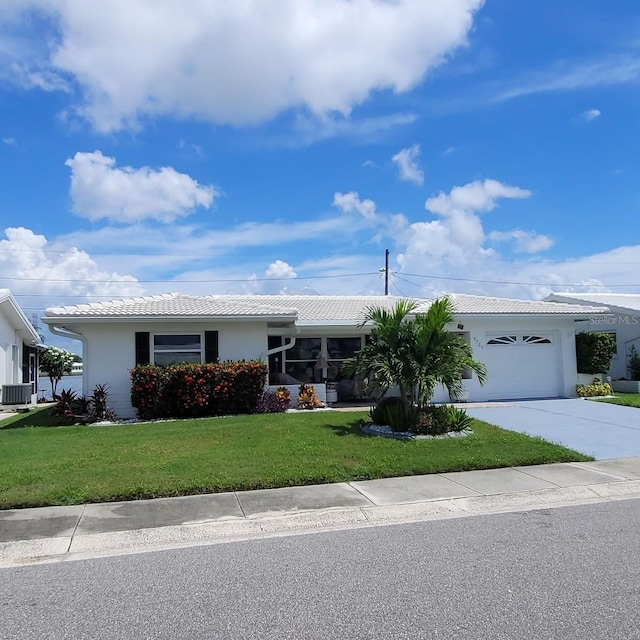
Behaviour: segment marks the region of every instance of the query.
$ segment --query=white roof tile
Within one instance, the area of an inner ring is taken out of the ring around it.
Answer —
[[[584,315],[607,312],[601,307],[576,304],[560,304],[551,302],[504,298],[458,294],[452,294],[451,297],[458,314],[479,315],[491,314],[522,315]]]
[[[570,302],[580,304],[589,304],[601,306],[612,307],[622,310],[626,310],[632,313],[640,313],[640,294],[630,293],[584,293],[562,292],[555,292],[548,296],[546,300],[562,302]]]
[[[195,296],[180,294],[166,294],[154,296],[133,298],[69,306],[49,308],[45,311],[47,319],[120,318],[152,318],[156,317],[189,318],[197,317],[218,318],[224,317],[289,318],[306,325],[339,323],[352,324],[361,321],[364,313],[369,307],[391,308],[402,298],[390,296],[316,296],[256,295],[229,295]],[[575,304],[560,304],[553,302],[535,301],[452,294],[452,299],[459,315],[509,314],[514,315],[583,315],[607,311],[601,307],[583,306]],[[418,304],[418,310],[426,310],[432,302],[425,299],[409,298]]]

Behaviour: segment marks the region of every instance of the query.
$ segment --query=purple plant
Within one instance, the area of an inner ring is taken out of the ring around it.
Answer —
[[[281,413],[286,411],[290,405],[290,399],[289,399],[270,391],[264,391],[258,401],[256,408],[255,413]]]

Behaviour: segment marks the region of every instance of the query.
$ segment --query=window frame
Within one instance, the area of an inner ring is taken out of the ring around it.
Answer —
[[[159,364],[159,366],[167,366],[173,364],[204,364],[205,339],[203,331],[193,331],[189,332],[181,331],[166,331],[162,332],[149,332],[150,362],[153,364]],[[191,348],[177,348],[169,350],[163,350],[159,352],[165,354],[170,353],[199,353],[199,358],[198,362],[176,361],[169,363],[156,363],[156,349],[155,338],[158,336],[197,336],[199,340],[199,349]]]

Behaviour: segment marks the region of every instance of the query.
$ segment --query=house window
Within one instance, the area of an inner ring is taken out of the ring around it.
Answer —
[[[487,343],[489,345],[509,345],[517,343],[517,336],[513,335],[504,335],[506,336],[501,336],[489,339]]]
[[[542,336],[530,335],[523,335],[523,343],[528,344],[551,344],[552,342],[550,338]]]
[[[270,384],[292,384],[320,382],[336,382],[344,378],[342,368],[345,360],[353,356],[363,347],[363,337],[359,336],[351,337],[298,337],[292,347],[281,352],[269,355],[269,376]],[[279,347],[283,344],[281,336],[268,336],[268,350]],[[284,373],[284,378],[280,375]]]
[[[153,334],[153,362],[158,365],[166,365],[176,363],[202,363],[202,338],[200,334]]]
[[[344,378],[344,374],[342,372],[342,368],[345,360],[354,356],[362,347],[362,337],[348,337],[346,338],[327,338],[327,343],[326,347],[327,355],[327,374],[326,379],[330,382],[336,382]]]
[[[316,364],[321,352],[321,348],[322,338],[297,338],[294,346],[285,351],[285,373],[301,383],[305,383],[317,381],[321,378],[321,372],[316,368]]]

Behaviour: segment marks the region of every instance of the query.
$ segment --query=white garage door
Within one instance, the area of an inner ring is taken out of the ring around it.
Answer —
[[[557,338],[554,334],[526,333],[514,333],[487,334],[482,358],[488,368],[488,381],[485,388],[488,399],[513,399],[554,397],[561,396],[563,391],[562,384],[561,349]]]

